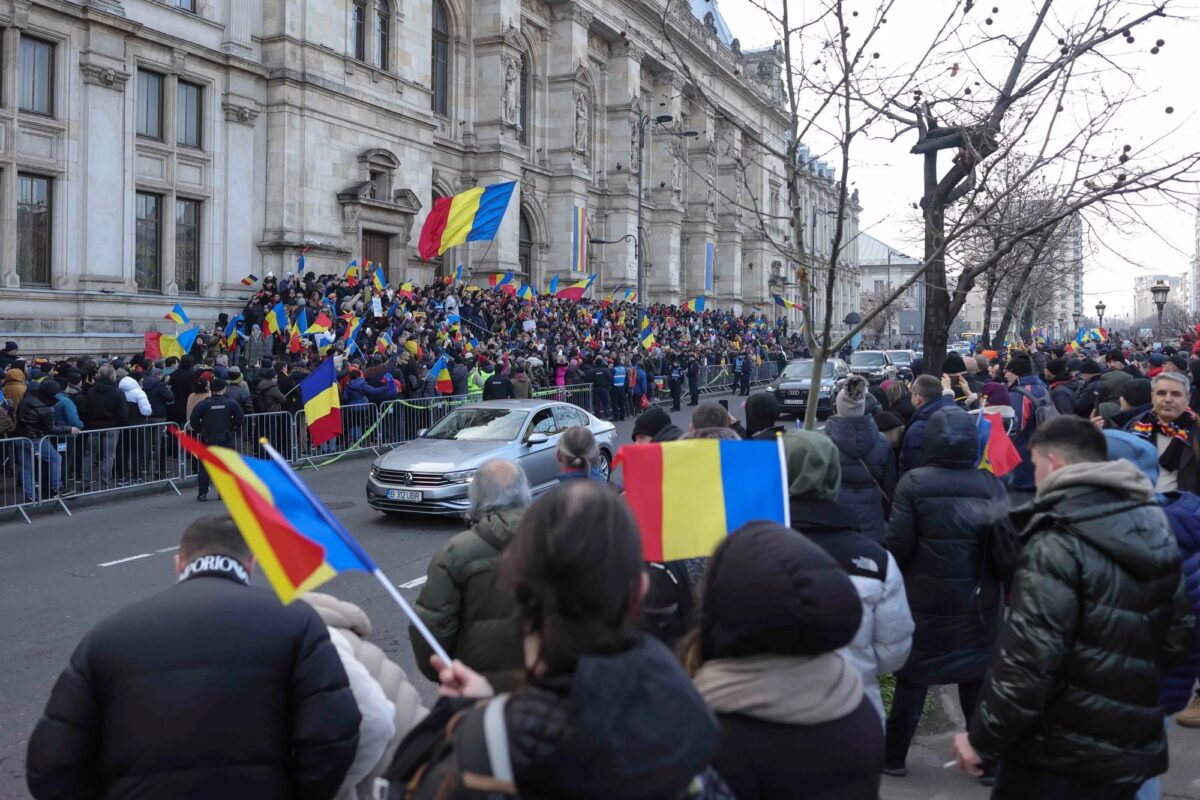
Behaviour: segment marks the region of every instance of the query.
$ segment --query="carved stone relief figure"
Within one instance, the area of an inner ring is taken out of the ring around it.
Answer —
[[[516,126],[520,124],[519,94],[522,64],[519,57],[513,58],[505,57],[504,65],[503,121],[507,124]]]
[[[582,90],[576,90],[574,97],[575,125],[574,130],[574,150],[579,153],[587,153],[589,144],[589,121],[590,111],[587,93]]]

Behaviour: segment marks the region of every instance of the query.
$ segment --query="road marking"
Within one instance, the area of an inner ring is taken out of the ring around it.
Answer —
[[[97,566],[103,567],[107,567],[131,561],[153,556],[153,553],[144,553],[137,555],[112,561],[102,563]]]
[[[423,576],[399,585],[398,588],[403,589],[410,589],[418,587],[426,583],[427,581],[427,576]]]
[[[180,549],[179,545],[175,546],[159,549],[154,552],[158,553],[164,553],[176,551]]]

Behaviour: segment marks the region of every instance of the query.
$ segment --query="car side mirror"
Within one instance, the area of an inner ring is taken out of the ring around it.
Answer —
[[[534,432],[527,437],[525,444],[529,446],[544,444],[549,440],[546,434],[538,432]]]

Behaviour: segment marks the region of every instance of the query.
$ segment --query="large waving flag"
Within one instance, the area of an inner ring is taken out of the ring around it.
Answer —
[[[180,304],[176,304],[173,309],[164,316],[165,319],[172,321],[180,325],[185,325],[189,323],[190,319],[183,308]]]
[[[376,291],[382,293],[388,284],[382,268],[380,265],[376,265],[376,266],[372,273],[372,285]]]
[[[347,281],[348,285],[352,288],[357,285],[359,273],[359,269],[357,260],[352,260],[349,264],[343,276]]]
[[[706,298],[703,294],[691,300],[686,302],[682,306],[682,308],[696,312],[703,312],[705,308]]]
[[[772,294],[773,301],[777,305],[788,309],[803,308],[802,304],[784,298],[778,294]]]
[[[989,413],[985,411],[980,414],[977,428],[978,434],[978,455],[977,468],[991,472],[998,477],[1002,477],[1017,468],[1021,462],[1021,457],[1007,434],[1004,422],[998,413]]]
[[[182,446],[202,462],[247,544],[275,592],[285,604],[325,583],[339,573],[352,570],[374,573],[378,567],[347,533],[344,537],[328,520],[328,512],[322,513],[319,500],[313,497],[289,466],[274,461],[243,456],[228,448],[207,447],[188,435],[174,431]]]
[[[549,282],[547,294],[552,295],[556,295],[558,290],[559,276],[555,275]]]
[[[536,294],[533,289],[529,284],[524,284],[517,290],[516,295],[519,298],[524,300],[531,301],[535,299]]]
[[[597,276],[593,274],[583,280],[575,282],[567,287],[560,289],[555,292],[555,296],[559,298],[575,301],[580,301],[585,293],[596,279]]]
[[[645,561],[657,562],[711,556],[718,544],[729,534],[751,520],[771,520],[790,527],[787,470],[781,441],[692,440],[655,444],[625,445],[619,450],[612,466],[623,465],[627,501],[639,525]]]
[[[650,350],[656,343],[656,338],[648,316],[644,311],[641,316],[639,339],[644,349]]]
[[[223,332],[223,340],[227,350],[234,350],[239,343],[239,337],[237,333],[237,324],[244,319],[244,315],[240,314],[230,319]]]
[[[453,394],[453,382],[449,371],[445,353],[435,362],[430,371],[435,376],[436,386],[437,390],[444,394]]]
[[[286,311],[282,303],[277,303],[265,317],[265,327],[268,334],[281,334],[288,328],[288,319]]]
[[[340,435],[343,431],[336,373],[332,359],[326,359],[306,378],[299,385],[308,431],[313,444],[318,446]]]
[[[488,275],[487,280],[489,286],[495,289],[499,289],[513,283],[514,277],[513,272],[509,271],[504,273],[496,273]]]
[[[324,311],[320,311],[312,323],[302,330],[304,334],[315,334],[329,331],[332,327],[333,323],[329,316]]]
[[[423,225],[419,241],[419,254],[422,260],[429,260],[444,253],[448,249],[468,241],[489,241],[494,239],[505,214],[516,185],[514,181],[470,189],[452,197],[437,198]]]

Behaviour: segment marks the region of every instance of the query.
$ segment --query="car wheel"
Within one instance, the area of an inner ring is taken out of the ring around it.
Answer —
[[[597,470],[607,477],[611,474],[611,456],[607,450],[601,449],[599,459],[597,466]]]

